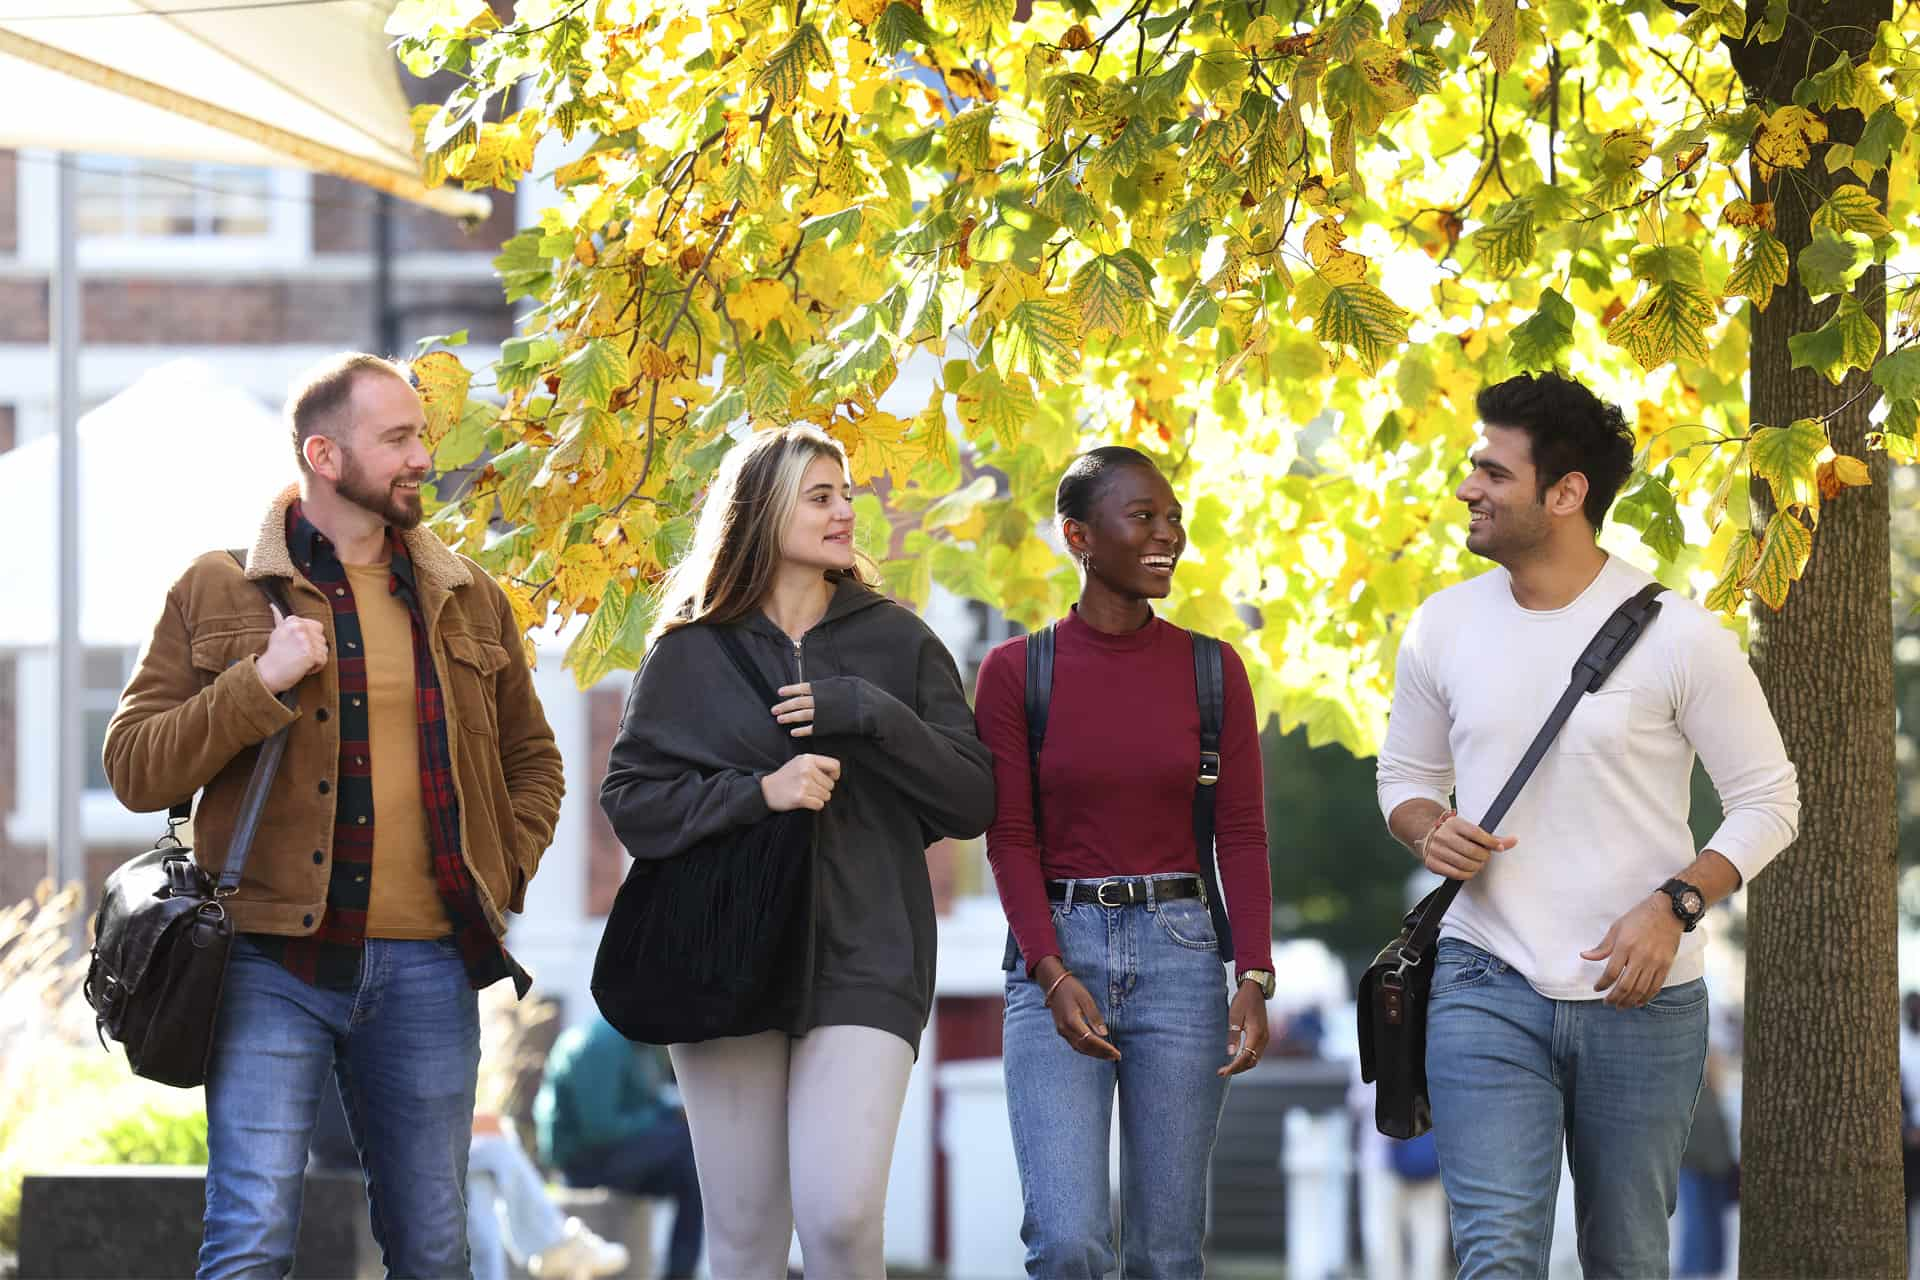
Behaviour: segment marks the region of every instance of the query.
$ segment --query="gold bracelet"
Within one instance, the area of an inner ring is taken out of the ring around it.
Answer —
[[[1050,1006],[1051,997],[1060,985],[1072,975],[1071,969],[1063,969],[1062,973],[1048,987],[1043,998],[1043,1004]]]

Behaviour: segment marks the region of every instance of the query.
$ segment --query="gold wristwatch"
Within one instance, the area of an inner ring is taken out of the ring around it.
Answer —
[[[1271,1000],[1275,996],[1276,986],[1276,978],[1274,972],[1258,969],[1249,969],[1239,973],[1239,982],[1243,983],[1252,982],[1258,985],[1265,999]]]

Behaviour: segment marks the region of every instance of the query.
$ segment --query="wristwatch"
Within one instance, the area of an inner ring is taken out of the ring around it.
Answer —
[[[1238,977],[1241,983],[1253,982],[1259,986],[1264,998],[1270,1000],[1274,997],[1276,989],[1276,975],[1270,971],[1258,969],[1242,970]]]
[[[1669,896],[1674,914],[1682,922],[1684,932],[1691,932],[1703,918],[1706,908],[1704,896],[1697,887],[1681,879],[1673,878],[1663,883],[1660,889]]]

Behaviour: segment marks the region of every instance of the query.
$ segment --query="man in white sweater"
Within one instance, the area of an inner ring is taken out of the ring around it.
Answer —
[[[1563,1144],[1573,1173],[1580,1258],[1587,1277],[1668,1275],[1668,1221],[1704,1062],[1708,1028],[1700,919],[1795,838],[1799,807],[1796,777],[1758,685],[1732,633],[1694,603],[1668,592],[1658,615],[1600,691],[1584,696],[1496,833],[1476,826],[1569,682],[1574,662],[1614,609],[1653,580],[1599,548],[1596,533],[1632,465],[1633,439],[1621,413],[1577,383],[1550,374],[1518,377],[1480,392],[1483,437],[1457,495],[1471,510],[1467,547],[1498,567],[1432,597],[1414,615],[1400,649],[1391,724],[1378,761],[1378,797],[1392,833],[1434,873],[1467,882],[1440,929],[1425,1061],[1441,1167],[1463,1277],[1545,1275]],[[1696,752],[1717,788],[1726,818],[1697,856],[1688,827],[1689,780]]]

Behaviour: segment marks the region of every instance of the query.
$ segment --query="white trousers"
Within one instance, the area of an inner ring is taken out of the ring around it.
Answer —
[[[900,1037],[874,1028],[842,1025],[818,1028],[797,1040],[777,1031],[669,1048],[691,1131],[704,1207],[709,1263],[714,1280],[780,1280],[785,1277],[791,1237],[797,1229],[808,1280],[877,1280],[884,1275],[883,1225],[888,1173],[913,1059],[913,1049]]]

